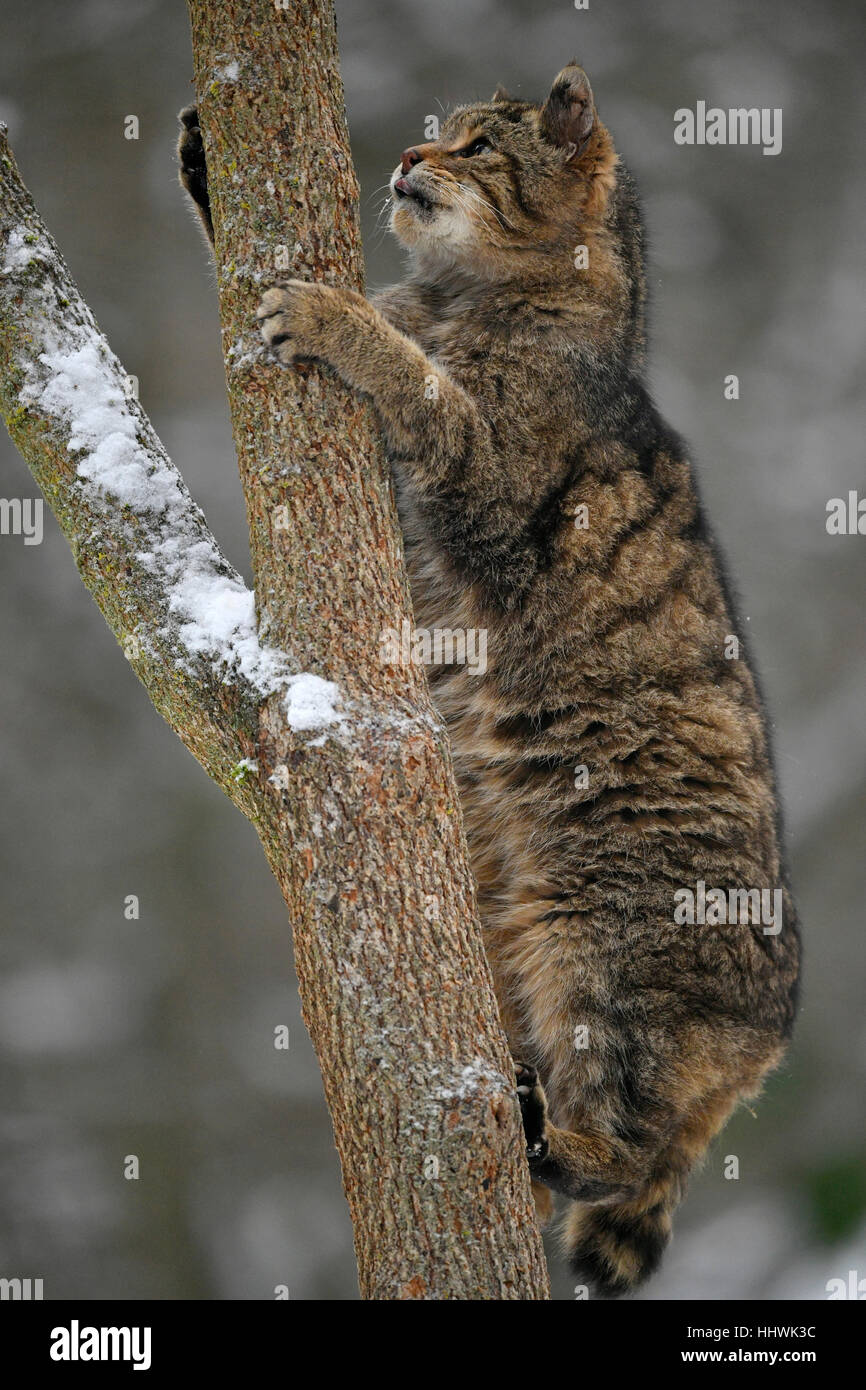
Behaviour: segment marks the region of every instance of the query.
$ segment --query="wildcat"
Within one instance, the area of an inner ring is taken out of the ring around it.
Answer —
[[[754,1096],[783,1055],[794,1017],[799,947],[795,913],[781,863],[774,779],[761,703],[748,663],[731,641],[739,627],[682,440],[661,419],[643,384],[645,287],[642,227],[634,185],[598,115],[587,75],[570,63],[541,105],[496,94],[450,113],[437,140],[407,148],[391,179],[392,229],[410,254],[407,279],[370,300],[348,290],[294,280],[266,291],[258,311],[265,340],[285,363],[316,358],[373,400],[393,469],[417,624],[425,629],[486,629],[489,655],[483,675],[451,662],[429,668],[432,695],[450,730],[486,948],[516,1068],[534,1194],[542,1218],[550,1214],[552,1191],[570,1199],[563,1232],[574,1270],[601,1294],[626,1293],[657,1267],[689,1172],[741,1098]],[[181,173],[212,239],[201,133],[192,107],[182,114]],[[690,924],[676,911],[686,889],[714,905]],[[782,910],[769,926],[755,909],[760,890],[777,895]]]

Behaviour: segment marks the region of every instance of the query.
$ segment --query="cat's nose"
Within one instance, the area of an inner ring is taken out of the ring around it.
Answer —
[[[403,175],[407,174],[414,165],[422,161],[423,157],[419,151],[415,148],[408,148],[402,153],[401,160],[401,171]]]

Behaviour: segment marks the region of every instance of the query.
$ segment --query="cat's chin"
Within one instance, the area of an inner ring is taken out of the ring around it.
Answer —
[[[441,228],[439,224],[439,209],[432,205],[422,206],[414,202],[406,201],[397,205],[392,214],[391,221],[391,230],[404,245],[414,247],[422,243],[438,240],[441,234]]]
[[[471,225],[461,211],[440,205],[433,205],[424,209],[417,208],[413,205],[401,202],[392,212],[390,229],[404,247],[432,259],[451,262],[459,258],[461,252],[467,253],[474,242]]]

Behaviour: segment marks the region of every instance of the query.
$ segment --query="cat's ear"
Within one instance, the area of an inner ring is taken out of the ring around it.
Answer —
[[[496,103],[507,102],[513,99],[502,84],[498,84],[490,99],[491,103]]]
[[[561,71],[554,81],[550,94],[541,109],[541,130],[548,140],[567,151],[569,159],[577,154],[590,135],[595,121],[595,107],[590,83],[583,69],[575,63],[571,63]]]

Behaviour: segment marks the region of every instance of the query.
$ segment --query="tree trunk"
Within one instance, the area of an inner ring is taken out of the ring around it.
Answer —
[[[432,706],[422,670],[380,665],[380,634],[411,612],[390,488],[371,409],[331,377],[310,366],[285,370],[269,360],[259,341],[253,314],[262,289],[287,275],[362,286],[357,191],[349,153],[331,0],[278,4],[271,0],[190,0],[196,78],[215,224],[224,350],[234,433],[249,516],[259,632],[255,632],[241,583],[223,558],[136,402],[122,398],[123,377],[20,184],[7,148],[0,149],[0,222],[5,250],[0,285],[0,399],[15,439],[67,533],[85,582],[121,640],[141,639],[132,659],[152,698],[209,772],[255,824],[288,904],[304,1015],[319,1058],[354,1226],[362,1296],[369,1298],[543,1299],[550,1295],[530,1193],[511,1065],[483,952],[446,734]],[[80,409],[88,390],[111,405],[101,418]],[[136,485],[116,461],[140,465]],[[227,634],[225,602],[241,615]]]

